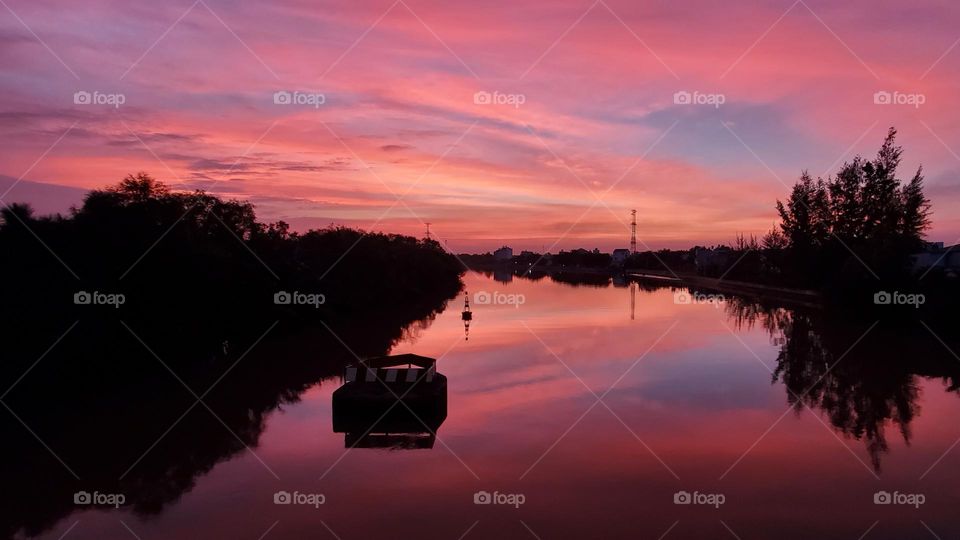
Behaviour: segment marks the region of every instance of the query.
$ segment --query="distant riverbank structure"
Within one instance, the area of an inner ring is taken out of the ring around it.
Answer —
[[[960,245],[948,246],[945,247],[944,242],[925,242],[923,251],[913,254],[911,258],[914,273],[924,272],[924,274],[933,270],[939,270],[945,272],[949,277],[954,277],[960,274]]]

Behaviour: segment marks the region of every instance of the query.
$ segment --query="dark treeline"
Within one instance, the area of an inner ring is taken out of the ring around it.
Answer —
[[[688,273],[697,273],[706,274],[705,269],[698,269],[696,262],[696,255],[699,250],[708,249],[698,246],[687,250],[670,250],[664,249],[656,251],[649,251],[639,252],[630,256],[626,262],[625,267],[632,269],[641,269],[665,272]]]
[[[492,254],[488,252],[483,254],[463,254],[457,255],[464,263],[478,268],[507,265],[524,268],[544,266],[594,268],[605,268],[611,265],[612,261],[611,255],[607,253],[601,253],[598,249],[590,250],[580,248],[569,251],[562,250],[556,254],[544,255],[539,253],[525,252],[514,256],[508,261],[499,260]]]
[[[320,380],[339,374],[345,364],[361,357],[386,355],[397,341],[429,323],[462,286],[460,264],[434,241],[336,228],[294,234],[283,223],[261,224],[249,203],[223,200],[202,192],[176,193],[143,174],[106,189],[92,192],[68,216],[34,216],[27,205],[10,204],[0,214],[0,325],[3,341],[0,381],[3,403],[18,415],[0,414],[0,455],[9,468],[0,513],[0,537],[38,534],[76,510],[72,494],[81,490],[124,494],[137,514],[156,513],[191,489],[196,478],[219,462],[256,447],[267,416]],[[120,307],[73,303],[79,291],[126,295]],[[311,305],[274,304],[277,292],[323,294],[325,302]],[[195,408],[148,453],[143,454],[192,404]],[[202,397],[216,416],[197,402],[192,392]],[[83,480],[76,480],[59,458]],[[41,444],[24,425],[42,438]]]
[[[917,275],[912,266],[912,256],[925,249],[924,235],[930,224],[931,203],[924,194],[922,169],[918,169],[908,180],[898,176],[903,150],[896,143],[896,130],[891,128],[875,158],[870,160],[859,156],[844,164],[834,176],[814,179],[805,171],[786,199],[775,204],[781,223],[760,238],[738,235],[733,245],[714,248],[697,247],[690,250],[639,253],[628,261],[628,266],[658,270],[669,268],[677,272],[694,272],[713,277],[802,288],[819,289],[835,295],[900,286],[916,285]],[[944,276],[934,271],[924,284],[931,287],[942,284]]]
[[[79,291],[125,294],[125,304],[112,312],[117,317],[134,320],[161,312],[176,313],[170,322],[176,332],[197,332],[228,340],[239,326],[258,326],[249,318],[282,318],[295,314],[299,318],[344,319],[361,312],[368,318],[385,305],[430,303],[430,292],[443,291],[452,294],[459,288],[460,264],[435,241],[338,228],[293,233],[283,221],[267,225],[258,221],[250,203],[219,198],[201,191],[189,193],[174,192],[145,174],[125,178],[119,185],[89,193],[81,206],[66,216],[35,217],[26,205],[14,204],[2,209],[0,225],[0,281],[5,290],[0,315],[47,317],[54,311],[69,312],[71,317],[89,313],[97,306],[73,305],[73,295]],[[281,291],[323,295],[321,305],[275,305],[273,296]]]
[[[600,253],[598,250],[590,251],[583,249],[577,249],[570,251],[561,251],[553,256],[554,263],[567,267],[604,267],[611,265],[611,255],[604,253]]]

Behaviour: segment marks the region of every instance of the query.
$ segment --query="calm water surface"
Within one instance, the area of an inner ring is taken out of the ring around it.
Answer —
[[[547,279],[500,282],[478,273],[465,275],[468,291],[524,296],[522,305],[473,305],[474,318],[465,341],[460,298],[424,329],[416,329],[391,352],[439,357],[439,371],[448,377],[448,414],[430,450],[345,449],[344,435],[332,432],[331,395],[341,381],[326,379],[307,390],[299,401],[269,415],[254,453],[242,452],[197,476],[195,486],[157,515],[142,518],[124,509],[75,512],[57,523],[43,538],[275,538],[845,538],[954,538],[960,531],[956,508],[960,498],[960,450],[943,455],[960,439],[960,398],[938,374],[865,382],[820,375],[839,353],[871,343],[870,324],[849,324],[847,345],[835,345],[833,358],[777,368],[781,349],[821,338],[793,325],[787,335],[767,318],[739,321],[728,302],[676,304],[676,290],[565,285]],[[274,505],[275,491],[324,494],[324,505]],[[873,504],[877,491],[925,495],[921,506]],[[479,491],[523,495],[523,505],[475,505],[474,496]],[[676,492],[722,495],[722,505],[674,504]],[[792,408],[785,379],[800,392],[820,381],[816,401]]]

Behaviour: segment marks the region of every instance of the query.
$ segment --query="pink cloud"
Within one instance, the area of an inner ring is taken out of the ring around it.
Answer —
[[[783,13],[788,6],[645,6],[615,1],[594,5],[570,1],[546,4],[465,6],[415,1],[404,4],[360,2],[332,9],[295,0],[271,5],[198,4],[175,25],[188,6],[137,6],[105,1],[85,5],[62,20],[58,2],[16,3],[11,6],[66,64],[66,68],[13,18],[0,19],[0,58],[10,74],[0,79],[7,100],[0,110],[5,159],[1,174],[74,187],[94,188],[142,169],[186,189],[211,184],[214,192],[256,200],[265,219],[285,219],[303,228],[332,222],[420,235],[427,220],[452,243],[484,251],[509,240],[526,249],[544,245],[621,247],[629,208],[639,209],[642,239],[655,247],[727,242],[738,232],[762,234],[775,219],[773,204],[804,167],[820,175],[856,153],[872,154],[887,126],[899,126],[908,169],[922,162],[941,185],[953,181],[960,126],[952,101],[956,86],[957,53],[940,57],[956,39],[937,5],[901,13],[894,3],[870,7],[865,25],[863,9],[810,2]],[[959,194],[947,190],[936,195],[933,234],[949,242],[960,235],[955,212]],[[124,93],[127,101],[120,109],[74,105],[76,90]],[[723,93],[726,102],[719,108],[675,105],[674,92]],[[274,105],[274,91],[323,93],[325,101],[320,107]],[[924,94],[922,107],[875,105],[876,91]],[[521,105],[474,103],[477,91],[524,97]],[[76,130],[30,167],[74,121]],[[597,194],[609,189],[603,202],[587,213]],[[388,212],[396,196],[408,191],[403,203]]]

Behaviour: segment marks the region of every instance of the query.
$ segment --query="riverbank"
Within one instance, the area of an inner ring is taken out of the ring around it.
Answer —
[[[823,297],[819,291],[778,287],[755,283],[730,280],[687,274],[675,274],[655,272],[647,270],[639,271],[629,270],[624,272],[627,277],[639,279],[650,279],[675,282],[679,285],[753,297],[760,301],[767,300],[774,300],[792,305],[801,305],[807,307],[822,307]]]
[[[514,275],[531,277],[548,275],[558,277],[584,276],[586,282],[592,282],[591,277],[605,276],[614,279],[627,279],[653,281],[721,293],[736,294],[753,298],[760,301],[771,300],[796,306],[813,307],[821,307],[824,301],[823,296],[819,291],[772,286],[763,284],[709,277],[688,273],[680,273],[643,269],[599,268],[593,267],[538,266],[525,269],[511,263],[505,264],[471,264],[470,268],[477,271]]]

